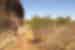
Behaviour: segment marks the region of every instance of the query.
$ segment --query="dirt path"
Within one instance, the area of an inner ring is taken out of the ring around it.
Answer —
[[[54,28],[54,32],[52,32],[47,36],[48,38],[46,41],[42,42],[39,44],[38,45],[39,48],[42,48],[39,50],[49,50],[48,47],[52,47],[54,44],[55,46],[57,42],[56,38],[60,35],[60,33],[67,29],[67,27],[61,27],[57,28]],[[49,44],[50,46],[48,46]],[[59,42],[58,41],[58,43],[59,43]]]
[[[66,27],[62,27],[64,26],[57,28],[54,29],[54,33],[53,31],[52,34],[47,37],[51,38],[54,38],[60,34],[62,32],[68,28]]]
[[[52,34],[48,36],[48,38],[47,42],[52,43],[56,41],[56,37],[60,35],[60,33],[69,28],[62,26],[62,27],[56,28],[54,28],[54,32],[51,32]],[[7,39],[3,41],[0,45],[0,47],[3,47],[5,45],[7,45],[5,44],[12,40],[14,40],[14,38],[7,38]],[[43,46],[44,46],[44,43],[39,44]],[[51,41],[50,42],[50,40],[51,40]],[[45,44],[45,46],[46,46],[46,45]]]
[[[3,34],[2,37],[3,35],[2,39],[4,39],[0,41],[0,48],[7,47],[9,47],[7,45],[11,42],[13,42],[16,38],[10,34],[5,35],[7,34]],[[3,37],[6,35],[8,37]]]

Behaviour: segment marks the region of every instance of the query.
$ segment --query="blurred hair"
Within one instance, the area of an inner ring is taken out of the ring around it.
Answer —
[[[9,12],[13,12],[12,11],[16,13],[17,17],[23,19],[24,17],[24,10],[19,0],[15,1],[16,0],[7,0],[7,9]]]

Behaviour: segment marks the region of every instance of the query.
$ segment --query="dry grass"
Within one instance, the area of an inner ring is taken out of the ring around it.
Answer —
[[[49,34],[47,35],[43,35],[45,34],[41,35],[44,36],[43,39],[48,37],[48,39],[47,39],[39,44],[39,42],[37,46],[41,49],[38,50],[75,50],[75,23],[74,25],[73,23],[68,25],[57,27],[55,28],[53,32],[49,32]]]
[[[50,29],[50,32],[46,34],[38,34],[43,36],[40,37],[41,39],[44,39],[43,41],[36,42],[31,44],[33,46],[30,48],[30,50],[75,50],[75,24],[70,24],[66,26],[60,26],[60,27],[56,27],[56,28],[52,29],[52,27],[48,29]],[[12,43],[9,43],[9,44],[12,44]],[[10,45],[7,46],[10,47]],[[8,49],[8,50],[11,50],[11,49]],[[52,29],[52,30],[51,29]],[[45,31],[45,30],[44,31]],[[38,32],[39,33],[39,32]],[[42,33],[43,33],[43,32]],[[36,37],[36,36],[35,36]],[[27,45],[27,44],[26,44]],[[29,44],[28,45],[29,45]],[[11,46],[12,46],[12,45]],[[26,48],[25,48],[26,49]]]

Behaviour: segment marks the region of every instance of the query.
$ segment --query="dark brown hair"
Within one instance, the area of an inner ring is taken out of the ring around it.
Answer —
[[[9,13],[12,12],[16,13],[16,17],[21,19],[20,23],[21,21],[21,26],[23,24],[24,14],[24,10],[20,2],[20,0],[7,0],[7,2],[6,7],[8,8],[6,8]]]
[[[17,17],[23,19],[24,17],[24,10],[20,2],[20,0],[14,1],[16,0],[8,0],[7,3],[7,9],[10,13],[10,11],[14,11],[17,15]]]

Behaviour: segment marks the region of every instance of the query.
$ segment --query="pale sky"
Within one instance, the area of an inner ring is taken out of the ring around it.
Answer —
[[[22,6],[23,4],[24,9],[26,9],[26,17],[27,19],[31,19],[32,17],[31,16],[35,14],[44,15],[49,15],[53,17],[51,18],[56,18],[56,16],[70,16],[75,19],[75,0],[21,0]]]

